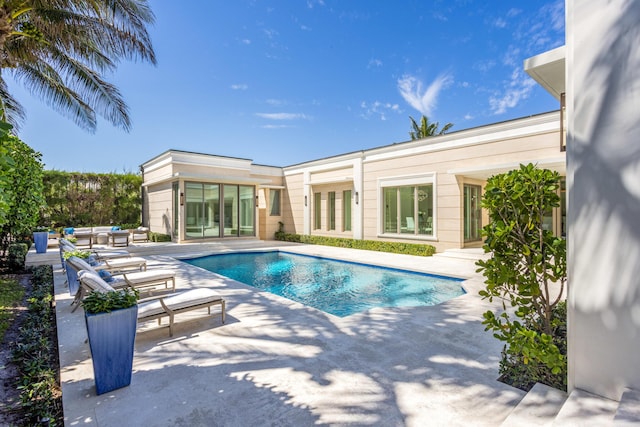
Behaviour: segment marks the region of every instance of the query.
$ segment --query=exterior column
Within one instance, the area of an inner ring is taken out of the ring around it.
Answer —
[[[363,168],[362,157],[354,160],[353,167],[353,174],[354,196],[356,203],[352,206],[354,207],[352,228],[353,232],[353,237],[355,240],[359,240],[363,239],[364,232],[363,227],[363,214],[364,210],[363,207],[365,202],[363,188]]]
[[[567,25],[566,29],[567,51],[567,107],[568,129],[567,153],[568,203],[568,338],[569,388],[578,388],[612,399],[619,399],[625,386],[640,390],[640,372],[638,361],[640,350],[640,72],[640,2],[621,0],[566,0]]]
[[[310,194],[311,185],[310,184],[310,172],[306,170],[303,174],[303,213],[303,234],[307,235],[311,235],[311,217],[310,212],[311,200],[312,194]]]

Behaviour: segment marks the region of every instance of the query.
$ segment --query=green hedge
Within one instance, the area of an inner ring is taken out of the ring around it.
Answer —
[[[166,234],[158,233],[154,232],[150,232],[149,235],[149,240],[153,242],[171,242],[172,240],[171,236]]]
[[[367,240],[359,240],[343,238],[321,236],[305,235],[282,233],[276,233],[276,240],[339,247],[357,249],[403,254],[421,256],[432,256],[435,252],[435,247],[428,244],[423,244],[405,243],[381,241]]]

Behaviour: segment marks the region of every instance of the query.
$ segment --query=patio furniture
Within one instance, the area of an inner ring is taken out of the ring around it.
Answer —
[[[147,227],[139,227],[136,229],[132,229],[130,230],[131,234],[131,241],[132,243],[139,242],[148,242],[149,240],[149,228]]]
[[[115,230],[110,232],[109,233],[109,239],[111,246],[129,246],[129,231],[125,230]]]
[[[139,300],[138,305],[138,313],[137,318],[139,323],[153,320],[157,320],[160,326],[162,318],[169,317],[169,335],[173,337],[173,327],[175,323],[175,315],[198,309],[207,308],[210,315],[212,305],[220,305],[222,309],[220,313],[223,325],[225,321],[225,301],[220,294],[213,290],[208,288],[199,288],[165,296],[157,296]],[[102,279],[98,274],[85,270],[78,272],[78,277],[82,286],[85,286],[92,291],[101,292],[106,292],[116,290]]]
[[[76,240],[75,245],[77,247],[84,247],[88,246],[91,250],[94,242],[94,234],[90,231],[75,231],[73,236]]]
[[[169,283],[171,283],[171,291],[175,293],[175,271],[170,269],[155,269],[144,271],[112,275],[109,281],[102,277],[108,284],[114,288],[130,288],[152,293],[158,285],[164,285],[164,289],[169,289]],[[67,261],[70,267],[74,269],[78,273],[83,270],[92,272],[101,275],[101,273],[95,269],[83,259],[76,257],[70,257]],[[81,285],[75,295],[72,304],[78,304],[91,289],[86,288]],[[72,312],[78,307],[76,306]]]
[[[126,258],[131,257],[130,253],[125,250],[105,250],[93,248],[92,247],[91,252],[99,262],[105,259]],[[63,251],[71,251],[77,249],[80,249],[66,239],[62,238],[59,240],[60,244],[61,256]]]

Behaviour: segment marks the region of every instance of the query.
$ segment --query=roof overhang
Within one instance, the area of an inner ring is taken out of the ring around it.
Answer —
[[[256,185],[260,186],[270,184],[271,180],[260,178],[224,175],[202,174],[178,173],[174,173],[174,174],[160,178],[156,180],[145,182],[141,185],[144,187],[155,185],[166,182],[182,180],[185,181],[194,181],[208,183],[239,184],[237,185]]]
[[[524,62],[524,68],[527,73],[531,77],[549,92],[553,96],[560,101],[560,95],[566,91],[565,62],[565,45],[557,48],[527,59]]]
[[[514,170],[519,168],[520,164],[524,164],[533,163],[539,167],[555,171],[562,175],[566,175],[566,156],[559,156],[561,157],[543,159],[528,161],[505,163],[489,165],[485,165],[478,167],[451,169],[447,171],[447,173],[468,178],[486,180],[492,176]]]

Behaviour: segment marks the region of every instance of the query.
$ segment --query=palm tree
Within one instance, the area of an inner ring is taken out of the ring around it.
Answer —
[[[4,112],[2,119],[16,125],[26,116],[21,104],[9,93],[3,72],[9,71],[17,81],[60,113],[72,119],[77,125],[91,132],[96,130],[98,114],[112,124],[128,131],[131,126],[128,108],[118,89],[102,77],[103,73],[113,72],[121,60],[141,60],[156,64],[156,58],[146,26],[154,22],[154,16],[146,0],[0,0],[0,107]]]
[[[414,118],[410,116],[411,125],[413,130],[409,132],[412,141],[413,140],[420,139],[432,136],[441,135],[445,134],[453,125],[452,123],[446,123],[442,128],[438,131],[439,123],[440,122],[430,123],[428,118],[423,115],[421,119],[420,125],[418,125]]]

